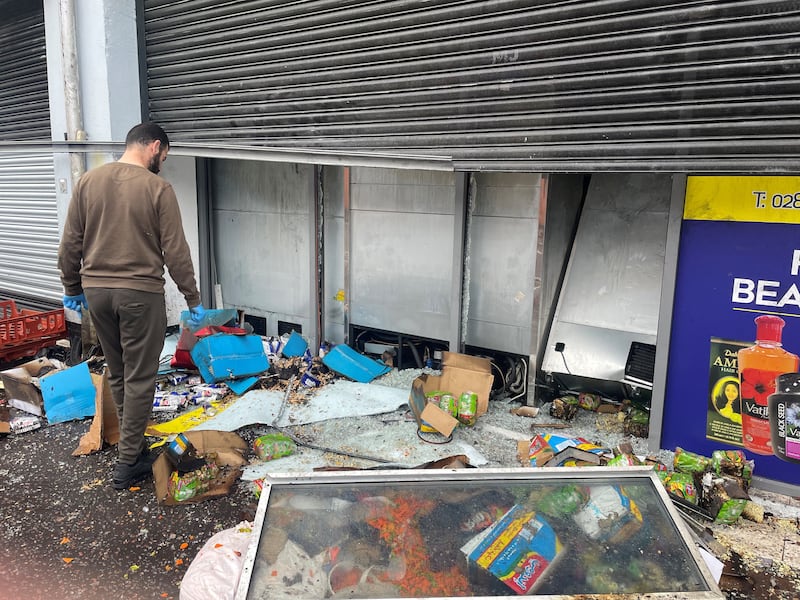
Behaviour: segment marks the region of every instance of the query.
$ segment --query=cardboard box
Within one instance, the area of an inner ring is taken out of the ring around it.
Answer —
[[[202,431],[187,431],[183,433],[199,454],[213,452],[217,454],[217,465],[228,467],[223,476],[212,488],[203,493],[181,502],[177,501],[169,495],[169,482],[173,469],[168,458],[164,452],[158,457],[153,466],[153,474],[157,502],[172,506],[199,502],[209,499],[227,495],[235,481],[241,476],[241,467],[249,462],[243,457],[248,450],[248,444],[236,433],[223,431],[204,430]]]
[[[25,363],[11,369],[0,372],[0,377],[4,386],[7,401],[10,406],[40,417],[44,415],[44,405],[40,388],[39,378],[55,370],[59,370],[65,367],[59,362],[44,358],[40,358]]]
[[[425,394],[431,392],[439,390],[451,393],[457,398],[465,391],[475,392],[477,396],[477,403],[476,416],[481,417],[488,409],[489,396],[493,383],[494,377],[491,372],[491,360],[452,352],[444,352],[442,362],[442,375],[436,375],[423,374],[413,381],[409,402],[418,424],[422,424],[422,413],[426,408]]]
[[[517,457],[523,466],[528,467],[542,467],[552,459],[555,454],[555,452],[542,435],[537,435],[530,440],[519,440],[517,450]]]

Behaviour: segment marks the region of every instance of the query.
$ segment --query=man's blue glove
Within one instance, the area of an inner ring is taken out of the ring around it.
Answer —
[[[200,327],[205,316],[206,311],[202,304],[190,308],[190,317],[188,321],[189,326],[193,329],[196,329]]]
[[[72,296],[64,295],[62,301],[64,307],[75,311],[81,315],[82,307],[88,309],[88,304],[84,294],[80,294]]]

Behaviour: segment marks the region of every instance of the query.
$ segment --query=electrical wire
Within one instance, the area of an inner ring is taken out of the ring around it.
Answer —
[[[506,388],[506,380],[504,372],[500,368],[493,360],[489,360],[491,365],[497,372],[499,374],[502,381],[502,386],[494,395],[499,395],[505,392]]]
[[[513,397],[507,401],[515,401],[523,396],[527,393],[527,389],[528,367],[527,362],[523,359],[519,359],[517,363],[517,368],[521,364],[524,371],[524,374],[522,378],[522,387],[520,393]]]
[[[416,433],[418,438],[423,441],[427,443],[438,445],[443,445],[451,442],[453,438],[453,434],[452,433],[448,436],[442,441],[435,441],[431,439],[427,439],[423,437],[420,429],[418,428]],[[442,435],[437,433],[436,435]]]
[[[561,356],[563,362],[568,374],[572,375],[572,374],[567,364],[563,351],[559,352],[559,353]]]
[[[409,341],[405,340],[402,344],[409,347],[414,358],[418,368],[423,369],[424,365],[421,360],[417,348]]]
[[[510,371],[514,373],[514,380],[508,385],[511,392],[519,394],[523,390],[525,389],[526,377],[522,375],[522,370],[524,361],[520,359],[509,358],[511,365]],[[525,364],[525,371],[527,375],[527,369]]]

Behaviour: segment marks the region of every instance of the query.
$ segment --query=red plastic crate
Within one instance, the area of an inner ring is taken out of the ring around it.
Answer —
[[[41,349],[51,345],[57,340],[65,337],[66,331],[66,322],[63,309],[48,311],[19,310],[13,300],[0,300],[0,360],[10,360],[33,355]]]

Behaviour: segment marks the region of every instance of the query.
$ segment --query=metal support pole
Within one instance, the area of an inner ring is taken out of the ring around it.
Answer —
[[[65,141],[86,141],[87,137],[86,133],[83,129],[82,108],[80,89],[76,32],[75,5],[74,0],[59,0],[61,42],[65,98],[65,110],[67,129],[65,136]],[[81,353],[97,344],[96,332],[93,327],[89,311],[83,311],[81,321]],[[83,153],[77,152],[69,152],[70,162],[71,184],[72,190],[85,171],[85,158]]]

